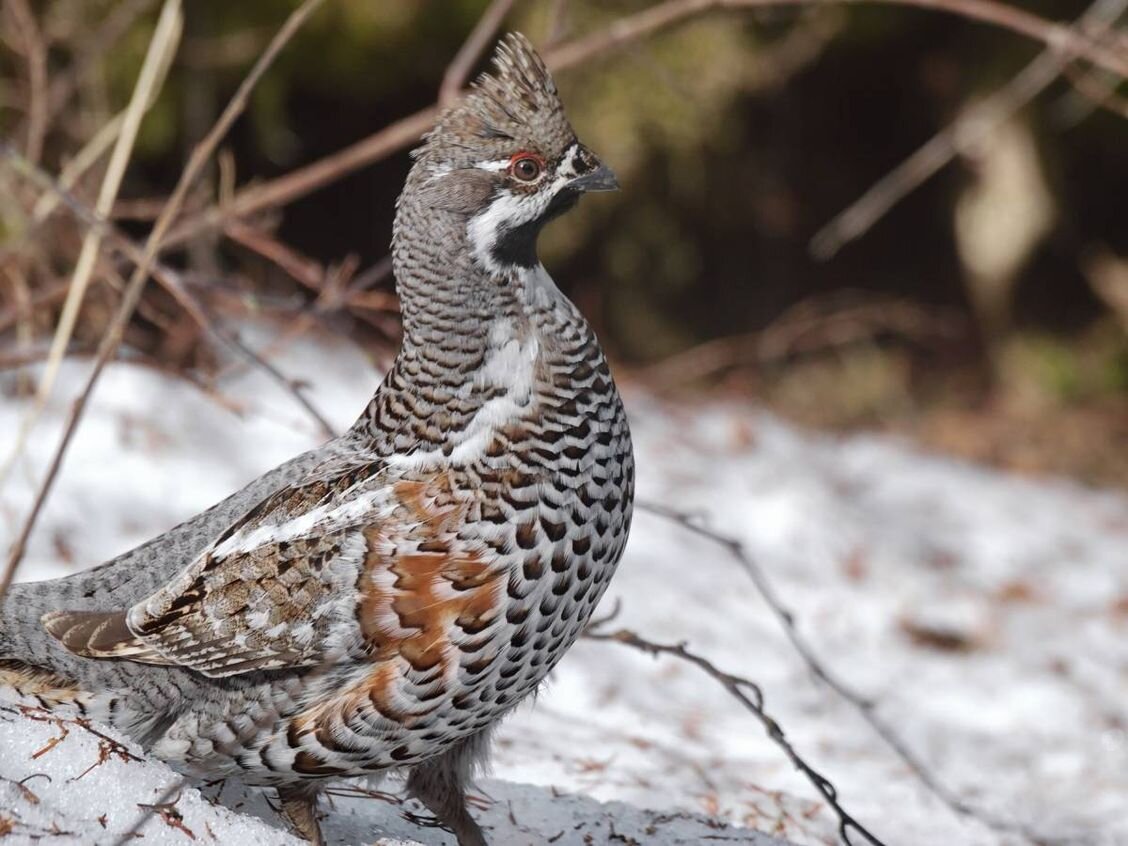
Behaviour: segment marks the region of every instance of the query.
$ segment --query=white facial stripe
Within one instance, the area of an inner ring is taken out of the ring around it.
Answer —
[[[500,273],[510,268],[500,267],[493,254],[494,248],[503,234],[541,216],[559,191],[579,175],[577,168],[581,155],[581,147],[577,141],[565,150],[551,182],[546,186],[541,186],[533,193],[517,194],[503,188],[485,209],[470,219],[467,225],[467,233],[475,257],[480,265],[493,273]],[[493,172],[507,171],[512,160],[478,161],[473,167]],[[530,186],[542,181],[543,177],[538,177]]]
[[[474,167],[493,172],[499,172],[507,170],[510,164],[510,159],[487,161],[481,161],[474,164]]]
[[[506,268],[501,267],[493,257],[493,249],[504,231],[509,231],[541,216],[551,201],[557,189],[568,178],[558,178],[550,190],[521,195],[503,191],[481,212],[470,219],[467,225],[467,233],[475,257],[482,266],[494,273],[503,272]]]

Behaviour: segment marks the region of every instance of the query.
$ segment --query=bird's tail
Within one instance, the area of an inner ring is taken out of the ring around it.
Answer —
[[[201,694],[208,681],[178,668],[150,666],[123,660],[102,660],[75,655],[49,632],[42,617],[72,603],[74,594],[88,594],[84,573],[61,580],[14,585],[0,601],[0,699],[88,716],[112,726],[148,748],[192,701]]]
[[[81,675],[72,671],[77,668],[64,651],[60,650],[39,622],[43,609],[43,598],[33,585],[13,585],[0,601],[0,694],[9,699],[14,695],[21,700],[31,700],[48,709],[71,704],[84,712],[91,699],[82,682]]]

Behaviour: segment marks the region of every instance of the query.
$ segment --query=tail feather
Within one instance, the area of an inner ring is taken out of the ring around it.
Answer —
[[[50,590],[51,582],[13,585],[0,602],[0,685],[43,700],[43,704],[70,702],[84,690],[98,690],[100,670],[98,664],[70,653],[48,630],[41,619],[53,602]]]
[[[41,706],[49,709],[65,705],[75,705],[83,714],[91,696],[73,681],[62,677],[48,670],[28,665],[16,660],[0,659],[0,690],[7,689],[14,691],[18,697],[37,700]]]
[[[192,699],[208,695],[211,680],[178,667],[158,666],[156,661],[144,661],[139,652],[125,655],[120,651],[136,648],[122,639],[124,622],[113,612],[137,603],[171,579],[231,523],[258,502],[301,476],[334,452],[333,443],[301,455],[263,475],[232,496],[156,538],[93,569],[57,580],[12,585],[0,600],[0,694],[13,690],[51,708],[54,704],[94,702],[90,713],[107,719],[144,743]],[[124,657],[134,660],[90,660]]]
[[[36,636],[26,626],[24,610],[28,609],[27,586],[13,585],[0,603],[0,693],[13,692],[21,699],[31,699],[48,709],[63,705],[75,705],[84,713],[89,697],[77,680],[55,670],[50,663],[42,660],[45,656],[43,650],[30,648]]]
[[[65,613],[44,613],[44,607],[53,604],[49,588],[52,583],[16,585],[0,602],[0,700],[16,698],[26,704],[37,704],[49,710],[61,707],[76,709],[79,713],[112,725],[147,747],[199,692],[199,682],[175,668],[144,665],[127,660],[94,660],[71,651],[47,629],[50,624],[60,625],[63,638],[74,640],[84,633],[88,642],[102,644],[97,632],[112,632],[111,614],[93,612],[89,614],[74,613],[69,623],[62,623]],[[78,620],[79,616],[99,619]]]
[[[126,611],[98,612],[68,611],[53,611],[46,614],[40,620],[46,631],[69,651],[79,656],[93,658],[123,658],[150,663],[168,663],[160,655],[137,639],[126,624]]]

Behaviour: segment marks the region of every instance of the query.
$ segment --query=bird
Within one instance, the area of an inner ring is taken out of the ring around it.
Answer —
[[[369,403],[350,430],[272,470],[198,516],[94,569],[60,579],[14,585],[0,603],[0,689],[52,709],[70,708],[104,722],[190,776],[231,778],[278,791],[282,813],[299,836],[323,844],[316,799],[330,779],[404,774],[407,788],[463,846],[486,846],[486,836],[467,808],[466,789],[489,755],[491,733],[504,717],[539,688],[588,623],[622,556],[631,524],[635,466],[627,416],[600,343],[580,311],[557,287],[537,256],[538,233],[587,193],[617,189],[615,173],[576,137],[546,64],[524,36],[512,32],[500,39],[491,66],[443,113],[420,144],[396,205],[391,256],[404,324],[400,349]]]

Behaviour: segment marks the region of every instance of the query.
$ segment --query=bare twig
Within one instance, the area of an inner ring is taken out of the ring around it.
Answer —
[[[707,659],[689,650],[685,644],[660,644],[643,638],[631,630],[621,629],[607,634],[589,628],[583,635],[589,639],[620,643],[655,656],[668,655],[696,666],[720,684],[760,721],[770,739],[784,752],[795,767],[809,780],[837,816],[840,836],[844,843],[851,844],[851,832],[856,833],[873,846],[884,846],[881,841],[841,806],[836,787],[805,760],[787,739],[780,724],[766,712],[764,696],[759,686],[750,680],[721,670]]]
[[[1092,290],[1114,315],[1124,330],[1128,333],[1128,260],[1122,259],[1106,247],[1090,247],[1082,257],[1081,269]]]
[[[877,715],[875,702],[857,691],[827,668],[798,629],[794,613],[786,606],[763,571],[740,540],[703,526],[693,515],[653,502],[639,502],[636,507],[676,524],[696,535],[709,540],[725,548],[751,579],[756,589],[780,624],[787,638],[809,671],[818,679],[853,707],[871,728],[901,760],[924,787],[957,815],[971,819],[996,831],[1020,835],[1032,843],[1042,843],[1041,839],[1022,825],[997,816],[974,806],[962,799],[938,779],[884,718]]]
[[[166,787],[164,791],[154,802],[145,804],[137,803],[139,808],[144,812],[136,820],[130,830],[122,834],[115,842],[115,846],[123,846],[135,839],[144,837],[140,830],[151,820],[156,816],[160,816],[166,824],[172,825],[172,821],[166,818],[162,809],[167,809],[170,803],[177,802],[187,784],[185,780],[175,780]]]
[[[133,102],[103,125],[98,130],[64,165],[58,177],[58,183],[68,190],[76,185],[81,177],[98,162],[123,131],[132,132],[132,123],[141,119],[154,105],[162,89],[176,53],[175,48],[162,52],[151,82],[148,86],[148,99],[140,104],[141,116],[135,113],[136,106]],[[33,208],[33,223],[37,225],[47,218],[54,209],[57,198],[51,193],[40,198]],[[115,198],[112,208],[116,210],[118,204]],[[111,158],[111,168],[115,167]]]
[[[392,271],[392,263],[391,256],[387,255],[375,263],[369,268],[355,277],[352,281],[350,288],[351,293],[358,294],[371,289],[390,276]]]
[[[513,6],[514,0],[492,0],[449,65],[443,77],[439,92],[439,105],[444,108],[457,99],[466,83],[471,71],[489,44],[493,40],[505,17]]]
[[[93,736],[99,741],[99,759],[85,771],[71,780],[75,781],[81,778],[97,766],[113,757],[125,762],[142,762],[141,758],[130,752],[123,744],[96,728],[89,719],[82,717],[73,717],[61,716],[43,708],[24,705],[2,705],[0,711],[10,714],[21,716],[36,722],[52,724],[61,733],[49,740],[47,744],[32,755],[36,759],[48,753],[69,735],[69,727],[76,727]]]
[[[267,209],[284,205],[327,185],[358,169],[378,161],[415,143],[433,124],[440,111],[436,104],[392,124],[372,135],[324,158],[274,179],[241,189],[225,205],[212,207],[182,222],[172,229],[165,241],[165,246],[176,246],[204,232],[224,225],[228,220],[245,217]]]
[[[1128,56],[1072,30],[1068,25],[1048,21],[1029,12],[990,0],[668,0],[617,20],[607,28],[546,50],[545,59],[552,71],[564,71],[706,13],[718,11],[819,4],[834,5],[867,2],[917,7],[947,12],[1000,27],[1045,44],[1071,58],[1083,58],[1128,78]],[[434,104],[400,120],[342,150],[269,181],[243,188],[223,206],[214,206],[179,223],[165,241],[166,246],[180,244],[201,233],[224,225],[225,221],[289,203],[415,143],[433,125],[440,108]]]
[[[33,299],[24,269],[18,262],[6,267],[0,264],[0,275],[7,278],[14,295],[15,304],[13,310],[25,314],[24,318],[18,321],[16,334],[17,351],[25,354],[29,353],[33,344],[33,320],[30,305]],[[18,396],[25,396],[34,393],[28,374],[21,371],[17,380],[16,388]]]
[[[323,436],[327,438],[333,438],[336,434],[335,429],[313,404],[304,394],[304,385],[299,381],[289,378],[274,365],[241,340],[237,335],[233,334],[224,338],[226,342],[233,346],[257,366],[268,374],[285,390],[292,395],[305,410],[317,423]]]
[[[1056,44],[1047,42],[1050,46],[1033,60],[1005,85],[969,109],[886,175],[818,231],[810,242],[811,253],[820,260],[830,259],[845,245],[862,236],[895,205],[959,154],[979,145],[1015,113],[1030,102],[1049,86],[1076,57],[1072,52],[1059,50]],[[1078,20],[1072,32],[1084,32],[1091,38],[1115,22],[1128,4],[1121,0],[1096,0]]]
[[[18,301],[11,306],[0,312],[0,332],[4,331],[14,324],[29,317],[39,307],[56,302],[63,299],[69,286],[69,280],[60,280],[50,285],[39,285],[37,291],[28,299]],[[0,147],[0,153],[4,148]]]
[[[195,148],[164,210],[150,233],[142,256],[131,277],[120,307],[102,341],[93,370],[69,415],[61,438],[37,493],[31,509],[13,545],[0,584],[0,597],[5,593],[14,576],[31,534],[90,396],[105,365],[115,352],[128,322],[136,307],[158,251],[172,221],[178,213],[187,193],[221,139],[245,108],[251,92],[278,54],[323,0],[306,0],[288,18],[241,84],[212,129]]]
[[[157,814],[164,823],[171,828],[179,830],[191,840],[195,840],[196,836],[184,823],[182,814],[176,806],[180,798],[179,792],[174,798],[167,802],[153,804],[137,803],[137,807],[148,812]]]
[[[929,341],[934,343],[951,342],[967,336],[970,327],[958,313],[937,307],[927,308],[907,300],[879,297],[847,289],[828,296],[818,296],[805,299],[786,310],[761,332],[756,352],[760,361],[769,362],[793,355],[846,344],[885,333],[922,343]]]
[[[240,221],[232,220],[225,225],[224,233],[235,242],[268,259],[305,287],[320,294],[325,282],[325,273],[320,264],[306,257],[284,244],[259,230]]]

